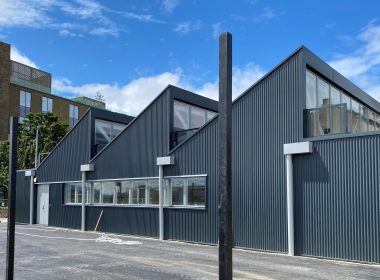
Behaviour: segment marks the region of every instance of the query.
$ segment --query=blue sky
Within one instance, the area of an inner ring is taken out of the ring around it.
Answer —
[[[234,96],[239,94],[299,46],[303,44],[375,97],[380,99],[380,81],[378,77],[380,70],[380,1],[266,1],[254,0],[230,1],[195,1],[173,0],[133,1],[53,0],[0,0],[0,39],[13,45],[12,58],[36,66],[53,74],[53,93],[67,96],[86,95],[92,97],[98,92],[102,93],[110,106],[133,114],[137,113],[169,83],[174,84],[213,98],[217,96],[218,46],[217,35],[222,31],[230,31],[233,35]]]

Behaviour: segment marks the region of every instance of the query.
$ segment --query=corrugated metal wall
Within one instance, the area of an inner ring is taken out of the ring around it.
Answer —
[[[30,177],[25,177],[25,171],[17,171],[16,184],[16,222],[19,223],[29,223],[29,213],[30,209],[29,205],[30,183]]]
[[[169,139],[169,122],[170,102],[169,90],[167,90],[159,97],[147,108],[145,112],[136,118],[121,135],[114,140],[111,144],[92,161],[95,166],[95,171],[88,174],[88,179],[128,178],[154,176],[158,176],[158,169],[156,163],[156,158],[160,156],[164,156],[168,153]]]
[[[79,122],[65,137],[60,143],[41,164],[36,171],[36,175],[38,179],[38,182],[53,182],[70,181],[81,180],[80,165],[88,163],[90,156],[90,135],[89,131],[90,121],[90,111],[88,111]]]
[[[99,219],[97,231],[117,233],[125,233],[134,235],[154,237],[158,237],[158,208],[126,207],[114,207],[88,206],[86,209],[86,230],[94,230]],[[100,216],[102,209],[103,213],[101,217]]]
[[[296,54],[250,90],[233,104],[233,218],[235,245],[239,247],[253,248],[262,250],[286,252],[287,248],[285,163],[283,153],[283,144],[297,141],[302,132],[302,105],[303,100],[300,94],[303,74],[302,51]],[[218,202],[217,181],[217,118],[173,153],[176,159],[176,165],[165,169],[165,176],[174,175],[208,174],[207,197],[207,207],[205,211],[169,209],[165,211],[166,219],[166,238],[211,243],[217,243],[217,208]]]
[[[380,263],[380,171],[380,135],[369,136],[320,141],[313,142],[314,148],[313,154],[293,156],[294,169],[295,199],[295,216],[296,254],[304,255]]]
[[[63,185],[65,185],[60,183],[58,184],[50,184],[49,189],[49,200],[50,204],[49,213],[49,226],[63,227],[66,228],[80,229],[81,225],[81,206],[64,205],[63,202]]]

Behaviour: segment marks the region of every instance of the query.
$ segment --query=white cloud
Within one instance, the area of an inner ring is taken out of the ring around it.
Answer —
[[[169,84],[175,85],[215,100],[218,98],[218,82],[216,78],[213,82],[208,82],[198,86],[189,83],[187,77],[180,68],[172,72],[166,72],[156,75],[137,78],[124,85],[114,84],[107,84],[93,83],[76,86],[66,78],[57,78],[53,79],[53,90],[59,93],[64,93],[74,95],[84,95],[90,97],[95,97],[96,93],[100,92],[105,98],[107,106],[129,114],[136,115],[143,109]],[[240,94],[261,77],[265,73],[262,69],[256,65],[251,63],[242,68],[235,67],[233,70],[233,96],[234,98]]]
[[[212,35],[214,39],[217,39],[219,35],[220,34],[222,29],[222,25],[221,22],[218,22],[212,25]]]
[[[11,60],[16,61],[20,63],[25,64],[34,68],[38,68],[37,64],[34,62],[29,58],[25,55],[19,52],[19,51],[16,47],[12,46],[11,47],[11,55],[10,53]]]
[[[234,20],[244,22],[251,22],[260,23],[262,22],[267,23],[271,20],[277,15],[275,11],[271,8],[270,7],[266,7],[261,10],[260,13],[256,14],[252,16],[245,16],[237,14],[231,14],[230,17]]]
[[[191,32],[200,30],[202,26],[202,21],[200,20],[196,20],[192,21],[187,21],[179,23],[175,29],[173,30],[181,34],[187,34]]]
[[[163,2],[162,0],[161,9],[162,9],[164,13],[169,14],[173,12],[175,8],[179,5],[179,1],[177,0],[164,0]]]
[[[11,27],[9,26],[28,27],[41,27],[51,22],[50,18],[46,14],[46,9],[49,7],[50,3],[49,1],[36,1],[14,0],[10,1],[6,0],[0,0],[0,26]]]
[[[122,29],[116,24],[117,16],[144,22],[165,23],[162,21],[155,19],[153,15],[147,14],[138,14],[126,11],[115,11],[105,6],[94,0],[76,0],[72,1],[64,0],[0,0],[0,28],[3,27],[9,28],[14,27],[35,28],[56,30],[62,36],[81,37],[79,36],[73,36],[87,32],[92,35],[109,36],[118,37]],[[169,1],[165,5],[167,11],[175,8],[176,4]],[[62,22],[62,14],[66,21]]]
[[[349,54],[340,54],[334,59],[329,62],[329,64],[343,75],[350,79],[380,101],[380,79],[379,75],[380,71],[380,25],[376,25],[376,22],[371,22],[363,28],[355,39],[361,45],[358,49]]]

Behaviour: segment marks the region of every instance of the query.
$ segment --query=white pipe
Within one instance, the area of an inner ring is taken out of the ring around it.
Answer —
[[[288,237],[288,255],[290,256],[294,256],[294,205],[293,198],[294,194],[293,189],[293,172],[292,155],[287,153],[286,157],[287,177],[287,205]]]
[[[163,193],[163,165],[159,165],[159,239],[162,240],[164,239],[164,222],[163,203],[164,198]]]
[[[82,203],[81,223],[81,230],[84,231],[85,231],[85,211],[86,193],[85,187],[86,183],[86,172],[84,171],[82,171]]]
[[[34,176],[30,176],[30,224],[33,224],[33,218],[34,202]]]

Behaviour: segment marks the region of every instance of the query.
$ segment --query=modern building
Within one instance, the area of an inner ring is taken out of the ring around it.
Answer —
[[[374,263],[380,263],[380,152],[379,103],[336,71],[305,47],[300,47],[288,57],[234,100],[232,108],[232,150],[233,230],[235,247],[272,252]],[[89,111],[35,171],[18,171],[17,184],[17,222],[33,222],[60,227],[90,230],[119,233],[210,244],[218,244],[218,127],[217,102],[172,86],[167,86],[116,138],[104,140],[101,118]],[[158,204],[160,195],[163,199],[163,219],[160,219],[161,208]],[[116,120],[109,119],[108,127],[112,127]],[[101,150],[95,146],[106,144]]]
[[[51,93],[51,82],[52,78],[51,74],[41,70],[33,68],[10,59],[10,45],[0,41],[0,134],[0,141],[8,139],[9,127],[9,119],[11,116],[18,117],[22,120],[29,112],[53,112],[58,116],[59,120],[69,124],[72,128],[84,114],[92,104],[99,105],[95,107],[101,108],[101,103],[89,98],[83,98],[76,100],[72,100],[60,97]],[[86,103],[81,101],[85,99]]]

